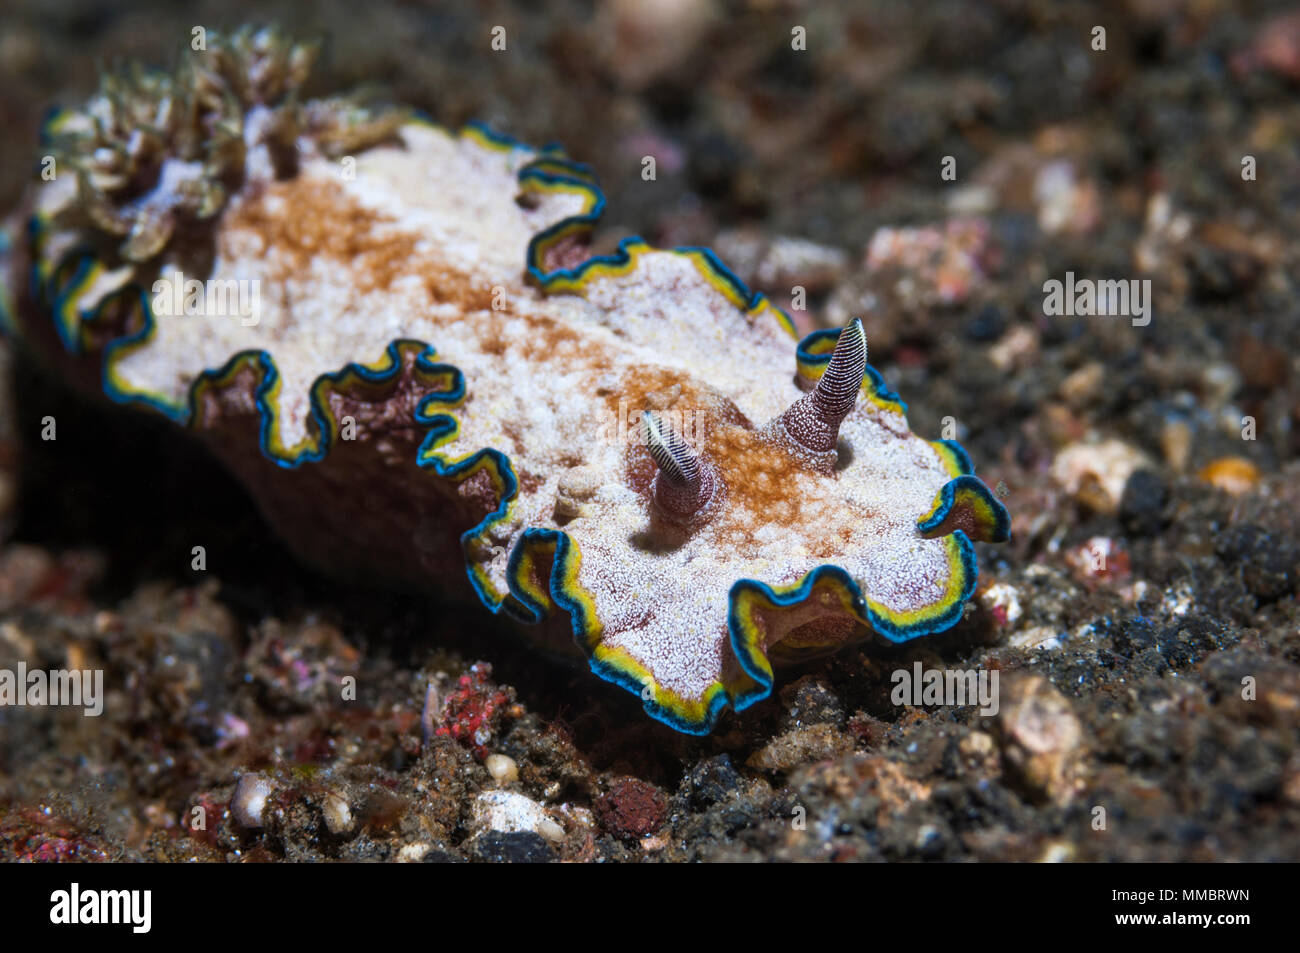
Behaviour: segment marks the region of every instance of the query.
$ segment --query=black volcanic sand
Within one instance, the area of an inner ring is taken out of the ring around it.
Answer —
[[[665,1],[647,34],[616,4],[489,4],[487,14],[438,12],[413,4],[282,3],[100,4],[83,0],[13,0],[0,20],[0,206],[18,202],[45,104],[87,95],[96,61],[173,62],[193,27],[263,19],[331,37],[313,92],[372,81],[449,124],[480,117],[528,142],[560,141],[599,171],[611,203],[596,248],[636,232],[659,244],[714,243],[745,278],[782,301],[796,283],[808,288],[807,328],[865,316],[874,364],[909,403],[913,429],[937,438],[946,417],[1014,516],[1014,542],[981,549],[981,591],[955,629],[899,648],[865,644],[783,674],[774,697],[696,739],[646,719],[636,698],[579,670],[545,662],[483,610],[327,581],[294,564],[235,483],[167,424],[72,395],[18,354],[3,362],[14,388],[0,406],[0,667],[104,667],[109,705],[98,719],[67,710],[0,709],[0,858],[10,859],[837,860],[1300,860],[1300,635],[1297,630],[1300,410],[1296,276],[1300,274],[1300,23],[1280,4],[1028,3],[826,4],[792,13],[780,3],[715,2],[700,21]],[[1121,318],[1045,316],[1042,283],[1070,271],[1092,278],[1150,278],[1156,307],[1145,328]],[[998,670],[1002,709],[895,706],[890,673],[919,661],[927,667]],[[562,831],[484,831],[475,819],[475,798],[504,786],[550,808]],[[271,786],[262,828],[244,826],[227,810],[239,775],[257,771]],[[421,712],[431,680],[468,737],[422,736]],[[880,227],[933,229],[897,237],[915,257],[869,269],[865,249]],[[1076,444],[1114,440],[1114,459],[1066,467]],[[491,751],[514,759],[517,780],[495,781],[479,757]],[[486,697],[496,706],[477,741],[464,707]],[[818,263],[790,251],[792,237],[819,243]],[[790,50],[792,26],[807,27],[808,51]],[[1107,26],[1107,50],[1089,48],[1093,25]],[[194,545],[207,547],[207,571],[190,570]],[[489,49],[495,24],[506,26],[507,51]],[[58,420],[56,441],[38,439],[45,415]],[[940,180],[942,157],[955,158],[957,182]],[[657,179],[641,179],[642,156],[656,156]],[[1254,156],[1258,177],[1242,181],[1242,156]],[[347,675],[356,676],[355,700],[338,697]]]

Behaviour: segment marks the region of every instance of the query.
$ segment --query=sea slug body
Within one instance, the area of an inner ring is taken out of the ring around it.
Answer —
[[[304,558],[328,570],[423,587],[468,584],[490,610],[530,624],[544,648],[583,653],[594,672],[639,694],[649,714],[685,732],[708,733],[726,706],[741,710],[771,693],[774,663],[807,658],[873,634],[899,643],[955,624],[978,573],[972,540],[1005,541],[1010,519],[955,442],[926,440],[910,432],[903,404],[870,365],[860,322],[795,341],[790,320],[703,249],[660,250],[628,238],[612,256],[588,257],[583,241],[605,205],[590,170],[553,149],[535,150],[474,125],[453,133],[412,115],[344,100],[297,101],[312,50],[264,29],[214,39],[176,76],[117,74],[84,109],[55,113],[46,133],[63,172],[37,188],[14,296],[22,333],[68,377],[186,425],[246,484],[279,534]]]

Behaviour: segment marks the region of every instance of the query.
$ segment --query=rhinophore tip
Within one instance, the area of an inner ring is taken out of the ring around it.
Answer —
[[[813,391],[800,398],[781,415],[780,420],[786,434],[798,445],[816,453],[826,453],[836,449],[840,424],[855,405],[867,365],[867,343],[861,320],[855,318],[842,331],[825,371]]]
[[[712,497],[715,482],[711,470],[689,446],[663,421],[653,411],[646,411],[642,417],[647,447],[658,469],[653,488],[655,502],[669,515],[681,519],[686,519],[700,512]]]

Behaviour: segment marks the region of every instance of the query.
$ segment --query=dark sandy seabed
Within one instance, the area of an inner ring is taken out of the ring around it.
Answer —
[[[372,82],[450,125],[477,117],[528,142],[558,141],[598,170],[611,204],[596,250],[636,232],[661,245],[712,244],[746,281],[785,303],[794,284],[810,291],[804,329],[865,317],[873,363],[908,402],[913,430],[937,438],[945,416],[1015,517],[1012,544],[981,548],[981,591],[953,630],[894,649],[865,644],[783,674],[774,697],[696,739],[645,718],[637,699],[579,670],[545,662],[480,608],[342,586],[294,565],[235,483],[164,423],[75,397],[7,350],[3,364],[14,385],[0,407],[0,667],[104,667],[109,697],[100,719],[65,710],[0,710],[0,860],[1300,860],[1300,637],[1297,633],[1300,205],[1300,17],[1278,4],[1136,0],[1126,3],[649,3],[640,29],[631,4],[284,3],[97,4],[76,0],[8,0],[0,20],[0,208],[13,206],[30,176],[43,107],[90,93],[97,61],[173,62],[195,23],[218,27],[256,20],[330,38],[312,93]],[[1084,278],[1151,278],[1156,306],[1148,327],[1106,317],[1045,317],[1042,282],[1070,271]],[[889,673],[919,661],[928,667],[998,669],[1001,712],[894,706]],[[526,831],[491,831],[483,794],[521,793],[550,812]],[[244,825],[228,810],[238,777],[251,771],[270,784],[261,829]],[[430,681],[439,693],[439,732],[424,740],[421,715]],[[518,778],[492,776],[485,754],[513,758]],[[190,548],[207,546],[208,572],[190,572]],[[508,52],[490,51],[490,27],[507,26]],[[58,419],[57,441],[35,440],[45,414]],[[793,24],[807,26],[808,51],[789,49]],[[357,700],[339,700],[340,678],[357,676]],[[1107,51],[1089,49],[1093,25],[1107,26]],[[939,180],[942,156],[956,158],[957,182]],[[641,181],[644,154],[658,157],[657,181]],[[195,806],[209,812],[206,831],[190,829]],[[1242,180],[1242,156],[1256,157],[1256,180]]]

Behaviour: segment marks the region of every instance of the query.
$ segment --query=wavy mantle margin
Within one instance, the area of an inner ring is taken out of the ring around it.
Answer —
[[[484,470],[497,493],[498,506],[461,537],[470,584],[487,609],[525,623],[539,623],[557,608],[569,614],[573,637],[596,675],[641,696],[648,715],[684,733],[707,735],[729,703],[739,712],[769,696],[774,680],[772,665],[762,649],[763,614],[797,608],[814,597],[838,600],[847,616],[896,644],[949,628],[958,621],[977,581],[978,567],[972,542],[961,528],[948,535],[950,569],[948,591],[933,605],[901,613],[867,599],[856,581],[841,567],[828,564],[815,568],[793,584],[774,587],[755,579],[739,578],[729,591],[728,635],[741,672],[709,687],[701,700],[687,699],[657,684],[652,673],[623,650],[602,645],[603,628],[592,599],[577,581],[582,552],[567,532],[527,527],[509,554],[504,593],[470,555],[494,525],[508,518],[520,486],[510,459],[490,446],[455,459],[438,451],[458,435],[460,423],[452,412],[466,397],[465,377],[457,367],[437,361],[433,346],[418,340],[395,339],[374,364],[353,363],[318,378],[311,388],[308,436],[292,447],[282,441],[277,410],[281,378],[273,357],[265,349],[237,352],[220,368],[200,373],[181,403],[169,402],[163,395],[130,389],[115,371],[120,357],[147,344],[157,329],[146,293],[134,284],[114,291],[89,310],[78,310],[77,299],[105,270],[88,246],[75,246],[53,266],[42,257],[49,223],[37,214],[29,223],[32,299],[51,316],[63,347],[75,356],[85,353],[88,333],[119,298],[138,312],[138,330],[110,342],[103,353],[103,388],[109,398],[122,404],[143,404],[184,426],[194,426],[203,393],[226,386],[238,373],[250,370],[259,376],[254,398],[259,416],[259,449],[274,464],[288,469],[324,459],[340,431],[327,400],[329,393],[391,382],[402,370],[404,351],[417,350],[411,367],[421,382],[432,388],[415,409],[415,422],[427,430],[414,462],[456,484]],[[516,173],[522,191],[579,194],[583,209],[536,234],[528,245],[525,266],[529,279],[544,293],[583,294],[588,281],[632,273],[644,253],[655,250],[639,236],[623,239],[614,254],[592,257],[575,267],[546,270],[547,254],[563,242],[589,237],[607,203],[590,167],[567,158],[554,144],[538,152],[477,122],[454,133],[421,115],[416,121],[498,151],[527,150],[537,156]],[[1010,517],[973,473],[970,457],[955,440],[931,441],[953,479],[941,489],[930,512],[917,523],[921,533],[939,527],[958,503],[973,503],[992,528],[978,538],[1007,538]],[[762,294],[752,291],[707,248],[683,247],[671,250],[691,260],[703,278],[752,320],[767,311],[795,339],[794,322]],[[824,372],[839,331],[817,331],[797,343],[798,373],[814,381]],[[863,398],[906,421],[906,405],[869,364],[862,383]],[[48,118],[47,129],[61,120],[62,112]]]

